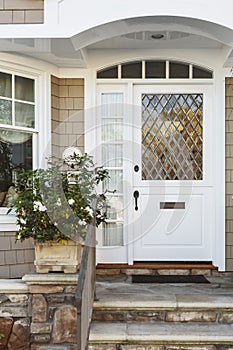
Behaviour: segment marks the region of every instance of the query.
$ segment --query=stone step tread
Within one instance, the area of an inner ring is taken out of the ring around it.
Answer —
[[[205,324],[195,323],[182,324],[178,323],[166,324],[157,322],[152,324],[150,323],[119,323],[113,322],[103,325],[103,322],[92,322],[90,331],[89,344],[96,343],[102,344],[111,343],[132,343],[142,344],[148,343],[159,344],[170,343],[168,344],[176,343],[183,344],[187,343],[208,344],[233,344],[233,325]]]
[[[113,295],[115,294],[102,295],[98,301],[95,301],[93,306],[94,310],[163,310],[186,309],[190,310],[213,309],[233,309],[233,295],[229,295],[215,294],[214,295],[208,294],[181,294],[173,295],[175,294],[161,295],[150,295],[141,293],[140,295],[125,294]]]

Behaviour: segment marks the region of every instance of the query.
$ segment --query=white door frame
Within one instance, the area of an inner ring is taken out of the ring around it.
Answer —
[[[215,140],[213,152],[216,154],[213,173],[217,176],[212,180],[215,186],[215,191],[214,195],[216,207],[215,228],[216,226],[215,237],[213,244],[213,264],[219,267],[220,272],[225,270],[225,187],[225,137],[224,133],[225,129],[224,106],[224,83],[222,79],[216,80],[209,83],[201,79],[197,81],[178,79],[180,80],[172,80],[166,79],[162,81],[151,79],[149,84],[163,85],[180,84],[190,86],[214,85],[213,98],[214,107],[213,110],[213,115],[221,115],[221,119],[216,117],[216,127],[214,133]],[[93,138],[89,136],[92,134],[96,140],[95,131],[94,120],[90,113],[85,113],[85,150],[89,152],[93,151]],[[132,82],[132,80],[114,80],[108,79],[108,81],[97,81],[98,85],[106,85],[111,84],[118,85],[122,84],[127,85],[127,104],[132,100],[134,83],[138,83],[141,85],[147,85],[149,80],[143,80]],[[94,87],[96,83],[93,72],[90,76],[86,78],[86,84],[85,89],[86,93],[85,106],[90,107],[90,100],[92,106],[96,105],[96,91]],[[132,244],[127,244],[127,264],[133,264],[133,249]],[[127,215],[132,216],[133,200],[132,202],[131,209],[128,210]],[[130,242],[133,240],[129,233],[126,241]],[[92,131],[90,134],[90,124]],[[94,152],[91,153],[95,156]]]

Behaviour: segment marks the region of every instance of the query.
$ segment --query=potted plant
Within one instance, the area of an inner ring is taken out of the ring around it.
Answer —
[[[21,241],[31,238],[34,238],[36,256],[35,263],[37,272],[44,273],[51,271],[61,271],[73,273],[79,268],[82,248],[84,244],[88,225],[93,225],[97,226],[106,219],[107,200],[105,192],[97,194],[96,188],[108,175],[108,171],[100,167],[96,167],[91,157],[87,154],[81,155],[74,154],[70,158],[63,161],[48,161],[48,169],[39,169],[21,172],[16,189],[17,189],[17,195],[14,205],[17,221],[19,229],[15,238]],[[74,248],[72,253],[69,248]],[[54,250],[54,256],[52,256],[52,250]]]

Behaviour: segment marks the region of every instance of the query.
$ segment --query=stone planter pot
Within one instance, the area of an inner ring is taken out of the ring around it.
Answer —
[[[83,250],[83,246],[79,243],[72,240],[64,241],[64,244],[60,244],[57,242],[45,242],[43,243],[35,242],[35,259],[34,263],[36,267],[36,271],[39,273],[60,272],[69,273],[76,273],[79,269]]]

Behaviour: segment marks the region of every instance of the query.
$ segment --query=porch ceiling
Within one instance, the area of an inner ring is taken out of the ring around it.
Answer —
[[[107,50],[115,50],[119,51],[130,50],[194,49],[207,50],[205,49],[223,50],[228,47],[227,53],[231,52],[229,56],[224,58],[223,63],[224,67],[229,67],[233,65],[233,37],[233,30],[213,23],[197,19],[180,17],[164,16],[156,17],[145,17],[126,19],[106,24],[93,28],[69,38],[24,38],[0,39],[0,50],[3,52],[10,52],[33,57],[54,64],[59,67],[65,67],[86,68],[93,64],[91,58],[94,52],[100,56],[102,51],[105,55]],[[151,35],[161,34],[164,36],[160,39],[153,39]]]

